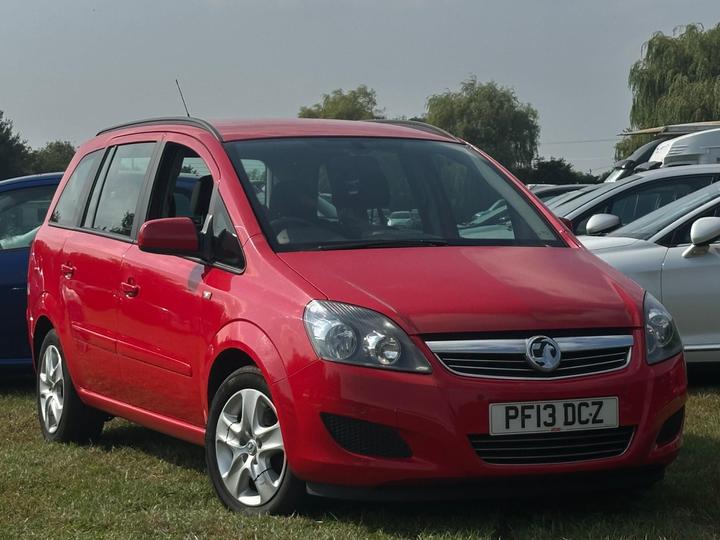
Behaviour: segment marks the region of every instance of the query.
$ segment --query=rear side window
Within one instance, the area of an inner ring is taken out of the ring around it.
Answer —
[[[55,186],[42,186],[36,187],[0,192],[0,250],[25,248],[30,245],[46,215],[48,207],[55,191]]]
[[[78,210],[81,205],[81,199],[94,178],[99,163],[102,157],[103,150],[98,150],[88,154],[81,159],[66,184],[56,206],[53,211],[49,221],[56,224],[66,226],[72,226],[76,225],[78,216]]]
[[[96,230],[128,237],[131,235],[135,218],[136,208],[144,185],[144,181],[153,155],[155,144],[151,142],[122,145],[117,147],[102,178],[95,185],[91,199],[91,204],[83,226]]]

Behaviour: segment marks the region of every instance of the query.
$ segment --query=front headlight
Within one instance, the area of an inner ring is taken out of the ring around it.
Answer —
[[[647,358],[648,364],[655,364],[668,359],[682,352],[683,346],[678,332],[672,317],[663,305],[650,293],[646,293],[644,301],[645,335]]]
[[[318,356],[325,360],[385,369],[422,373],[431,373],[431,368],[428,362],[403,330],[385,316],[371,310],[352,305],[335,302],[313,300],[307,306],[304,313],[304,323],[311,342]]]

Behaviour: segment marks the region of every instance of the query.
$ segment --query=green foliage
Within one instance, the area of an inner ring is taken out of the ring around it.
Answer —
[[[49,172],[64,171],[67,167],[75,153],[75,147],[68,141],[58,141],[48,142],[43,148],[31,152],[31,172],[36,174]]]
[[[442,128],[456,135],[486,151],[504,165],[512,170],[522,167],[529,167],[536,154],[539,134],[538,113],[530,104],[524,104],[520,102],[512,89],[500,86],[494,82],[479,84],[474,76],[462,82],[459,91],[448,91],[430,96],[427,103],[427,122]]]
[[[550,157],[549,159],[539,158],[534,162],[532,167],[526,167],[520,168],[515,171],[516,176],[526,184],[577,184],[598,183],[598,178],[591,174],[575,170],[572,165],[563,158],[558,158]]]
[[[633,98],[630,114],[630,129],[640,129],[663,125],[692,122],[720,120],[720,24],[706,31],[698,23],[676,28],[672,36],[657,32],[643,45],[642,58],[632,66],[628,79]],[[623,158],[644,143],[646,139],[634,136],[621,141],[616,147],[616,155]]]
[[[302,118],[320,118],[331,119],[364,120],[382,118],[383,111],[377,107],[377,100],[375,91],[364,85],[360,85],[356,89],[345,92],[341,89],[337,89],[328,94],[323,94],[321,102],[308,107],[301,107],[298,116]]]
[[[4,113],[0,110],[0,180],[21,176],[28,173],[28,168],[30,156],[30,150],[26,143],[21,139],[19,134],[13,132],[13,123],[8,119],[4,118]]]

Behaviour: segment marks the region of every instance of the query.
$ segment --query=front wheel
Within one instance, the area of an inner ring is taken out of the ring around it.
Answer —
[[[243,367],[231,374],[219,388],[212,402],[206,433],[206,457],[209,474],[216,492],[225,505],[232,510],[253,514],[285,514],[294,512],[305,493],[304,483],[296,477],[289,468],[277,413],[267,385],[260,371],[254,367]]]

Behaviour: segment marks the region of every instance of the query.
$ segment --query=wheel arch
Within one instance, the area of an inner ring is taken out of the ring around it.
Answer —
[[[234,371],[245,366],[255,366],[261,371],[269,386],[280,380],[286,378],[286,371],[280,355],[270,338],[259,327],[247,321],[234,321],[224,326],[216,335],[211,346],[203,369],[203,412],[206,418],[214,395],[224,380]]]

